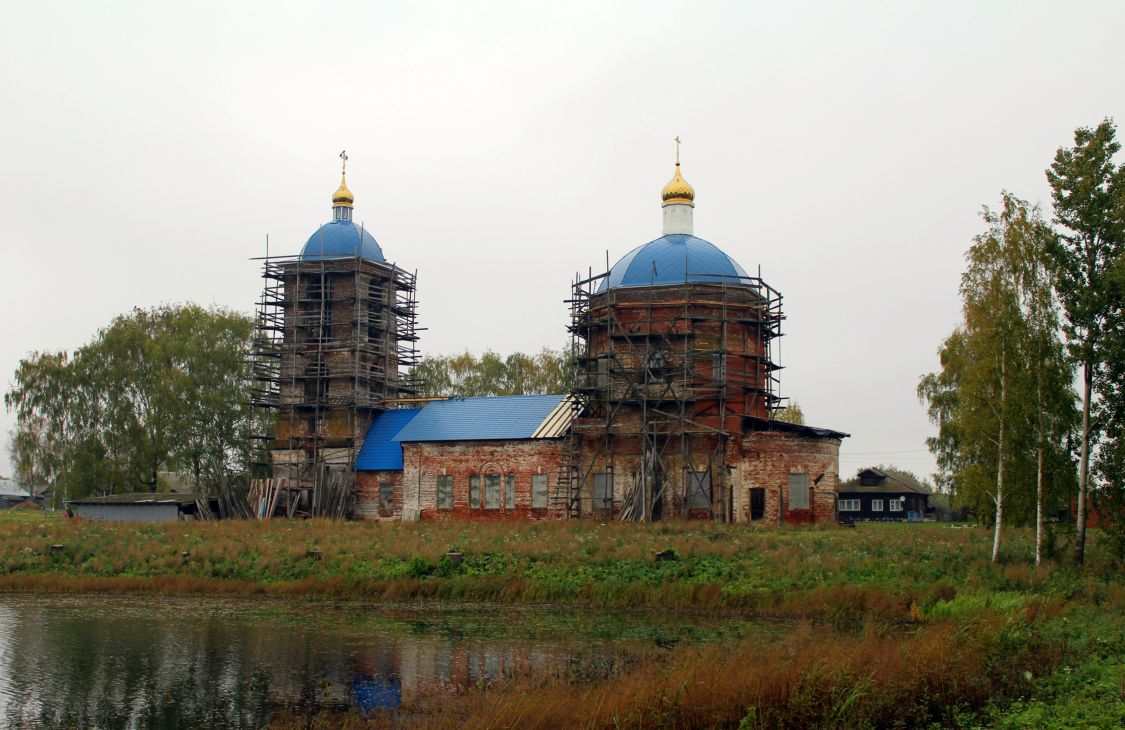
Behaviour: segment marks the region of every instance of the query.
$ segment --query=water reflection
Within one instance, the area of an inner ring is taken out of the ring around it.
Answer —
[[[310,713],[325,709],[396,710],[413,698],[516,677],[546,677],[564,681],[582,681],[614,673],[656,651],[669,641],[716,638],[738,627],[648,616],[614,616],[526,611],[376,611],[369,608],[230,602],[207,599],[149,600],[92,597],[68,598],[4,597],[0,599],[0,716],[7,727],[95,727],[99,728],[260,727],[267,723],[272,709],[280,707]]]

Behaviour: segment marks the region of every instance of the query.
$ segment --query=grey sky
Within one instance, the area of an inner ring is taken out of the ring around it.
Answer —
[[[995,204],[1002,188],[1050,206],[1043,170],[1077,127],[1125,115],[1121,46],[1125,4],[1118,2],[890,2],[786,3],[649,2],[7,3],[0,26],[0,242],[4,264],[0,366],[4,383],[30,350],[73,349],[130,307],[188,300],[250,310],[259,290],[257,266],[268,233],[273,253],[294,252],[329,217],[341,149],[347,149],[356,217],[376,236],[389,260],[418,271],[423,352],[535,350],[564,342],[569,284],[576,270],[599,269],[660,233],[659,191],[672,174],[673,135],[683,137],[683,174],[697,189],[695,230],[784,293],[788,320],[781,348],[783,393],[799,400],[810,422],[850,432],[841,454],[841,473],[883,461],[929,475],[934,465],[922,442],[932,430],[913,392],[920,374],[936,368],[936,348],[958,319],[957,279],[983,203]],[[15,420],[4,411],[0,426],[5,436]]]

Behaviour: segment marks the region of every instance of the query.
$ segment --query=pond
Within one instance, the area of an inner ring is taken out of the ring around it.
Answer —
[[[770,627],[733,620],[672,614],[481,607],[441,608],[229,600],[209,598],[65,597],[0,595],[0,724],[6,727],[167,728],[188,727],[263,727],[279,709],[298,716],[338,710],[398,713],[416,697],[525,677],[576,684],[607,677],[659,656],[677,643],[718,641],[773,631]]]

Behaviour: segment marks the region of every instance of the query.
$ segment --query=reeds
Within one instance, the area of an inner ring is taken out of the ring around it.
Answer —
[[[1031,679],[1056,669],[1067,655],[1065,642],[1037,637],[1038,624],[983,612],[970,623],[935,622],[908,631],[837,633],[811,622],[800,623],[776,640],[747,639],[733,646],[697,645],[678,647],[661,660],[644,663],[616,678],[585,684],[522,680],[491,688],[424,697],[399,709],[394,716],[376,714],[366,718],[365,727],[490,728],[549,730],[568,728],[812,728],[957,726],[959,714],[981,712],[986,706],[1031,690]],[[278,718],[274,727],[358,727],[360,718],[356,714],[305,718],[302,726],[294,718]]]

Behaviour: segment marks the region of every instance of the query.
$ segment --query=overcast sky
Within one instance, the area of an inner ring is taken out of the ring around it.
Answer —
[[[849,432],[840,455],[843,476],[872,463],[891,463],[927,476],[934,468],[923,441],[933,430],[914,394],[918,377],[937,367],[936,348],[959,320],[957,289],[965,249],[982,226],[978,211],[1005,190],[1050,207],[1043,171],[1076,127],[1125,116],[1122,2],[565,2],[274,2],[6,2],[0,27],[0,242],[3,264],[0,372],[8,385],[19,360],[33,350],[74,349],[128,309],[189,300],[250,311],[261,286],[255,255],[296,252],[331,212],[341,150],[347,148],[356,219],[374,233],[389,260],[418,271],[423,353],[531,351],[564,343],[569,285],[576,271],[598,270],[661,233],[660,191],[673,172],[673,136],[683,138],[683,173],[696,189],[695,231],[784,293],[787,318],[781,349],[783,395],[798,399],[810,423]],[[15,425],[12,414],[0,411],[2,437]]]

